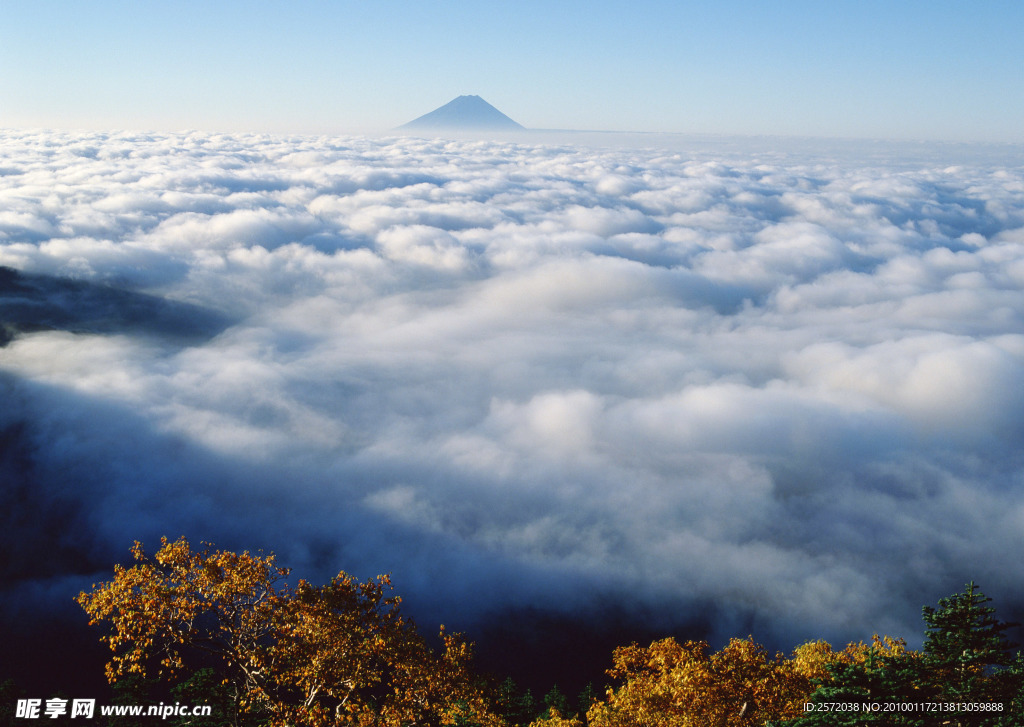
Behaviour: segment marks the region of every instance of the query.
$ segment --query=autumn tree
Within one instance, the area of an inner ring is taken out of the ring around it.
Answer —
[[[734,639],[718,652],[710,653],[706,641],[690,641],[680,644],[673,639],[658,640],[646,648],[635,645],[615,649],[613,667],[608,673],[622,685],[608,691],[606,701],[593,704],[587,714],[590,727],[736,727],[762,724],[767,720],[795,716],[800,702],[810,691],[810,679],[780,654],[771,655],[751,638]]]
[[[806,642],[795,649],[791,660],[793,668],[797,674],[815,684],[829,680],[829,676],[835,667],[843,665],[862,665],[874,658],[893,658],[905,655],[916,658],[916,654],[908,650],[905,639],[875,634],[870,644],[859,642],[852,642],[837,652],[828,642],[821,640]]]
[[[883,725],[887,727],[928,727],[942,725],[953,727],[1021,727],[1024,723],[1024,657],[1018,654],[1015,661],[1005,632],[1012,626],[997,619],[988,599],[970,582],[963,592],[940,600],[937,608],[927,606],[922,610],[927,627],[922,652],[907,651],[902,641],[876,639],[870,647],[848,648],[850,657],[827,665],[828,676],[816,678],[817,687],[809,701],[813,705],[855,704],[861,709],[852,711],[814,710],[786,724],[790,727],[857,727],[864,725]],[[920,704],[953,706],[951,711],[935,711],[911,706]],[[886,710],[890,705],[908,705],[908,709]]]
[[[785,723],[789,727],[867,727],[871,725],[890,727],[914,727],[924,724],[925,713],[921,710],[897,711],[886,709],[887,705],[913,701],[916,685],[914,681],[915,667],[920,661],[918,654],[902,650],[886,650],[878,647],[878,641],[864,652],[864,658],[841,659],[828,664],[824,675],[815,680],[817,687],[808,700],[811,709],[801,718]],[[836,710],[835,705],[845,705],[844,709]]]
[[[154,675],[179,681],[190,673],[193,664],[214,663],[239,712],[264,714],[271,725],[372,725],[381,727],[454,724],[468,719],[479,725],[497,724],[471,671],[472,649],[460,636],[442,633],[442,650],[436,654],[401,613],[387,576],[363,583],[343,572],[325,586],[315,586],[301,580],[291,587],[286,580],[290,570],[277,566],[274,557],[216,550],[210,544],[194,551],[184,538],[172,543],[162,538],[162,546],[150,560],[137,541],[132,551],[136,564],[128,569],[117,565],[113,579],[77,596],[93,624],[105,624],[109,630],[103,639],[114,653],[106,671],[112,684],[130,675]]]
[[[531,723],[530,727],[583,727],[583,722],[576,716],[570,717],[566,717],[561,714],[557,708],[549,707],[545,714]]]
[[[274,557],[212,550],[193,551],[184,538],[172,543],[162,538],[162,546],[152,559],[147,558],[139,541],[130,549],[137,564],[129,568],[116,565],[114,579],[79,594],[77,600],[90,616],[90,624],[105,623],[112,629],[103,639],[114,654],[105,671],[112,685],[129,674],[152,675],[173,679],[183,674],[186,654],[202,653],[218,665],[233,690],[234,700],[244,708],[267,702],[270,683],[269,660],[281,610],[282,596],[288,569],[275,566]]]

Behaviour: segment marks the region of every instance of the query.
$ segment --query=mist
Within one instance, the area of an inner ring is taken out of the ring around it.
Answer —
[[[788,649],[805,639],[860,640],[881,632],[920,639],[920,608],[976,579],[1010,616],[1024,605],[1024,306],[1024,149],[1014,148],[696,137],[524,136],[509,140],[6,132],[0,134],[0,470],[4,483],[2,597],[5,622],[28,613],[73,620],[76,592],[109,575],[136,538],[154,550],[161,535],[273,552],[305,578],[325,580],[342,569],[363,578],[389,572],[417,621],[479,632],[518,612],[642,620],[646,629],[690,629],[713,640],[748,634]]]

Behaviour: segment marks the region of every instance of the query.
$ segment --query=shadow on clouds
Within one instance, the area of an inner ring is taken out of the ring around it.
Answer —
[[[596,648],[656,631],[713,640],[749,635],[780,649],[819,636],[843,643],[879,633],[917,635],[920,608],[976,579],[1010,614],[1024,603],[1024,489],[1024,195],[1024,154],[1007,150],[885,146],[645,137],[619,146],[606,137],[551,146],[532,140],[318,139],[201,135],[68,135],[5,132],[0,138],[9,174],[0,175],[0,397],[0,474],[3,478],[3,607],[7,614],[72,624],[71,597],[126,557],[130,542],[183,534],[227,548],[271,550],[303,576],[323,582],[342,568],[364,578],[389,571],[409,610],[428,631],[440,622],[480,639],[493,663],[555,663],[552,650],[596,660]]]
[[[75,333],[119,334],[153,336],[183,345],[200,343],[221,333],[229,324],[226,318],[217,312],[198,306],[91,282],[37,274],[23,274],[11,268],[0,267],[0,345],[6,345],[17,333],[47,330],[64,330]]]

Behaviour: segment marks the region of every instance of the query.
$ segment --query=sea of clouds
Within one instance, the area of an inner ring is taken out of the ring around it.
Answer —
[[[1024,151],[1017,147],[840,145],[647,138],[630,145],[598,143],[200,135],[67,134],[7,131],[0,141],[0,427],[4,607],[12,614],[37,610],[109,575],[135,538],[154,548],[160,535],[275,552],[302,575],[322,581],[342,568],[362,577],[390,571],[407,605],[425,621],[469,628],[504,610],[537,609],[587,616],[606,608],[635,609],[653,624],[701,623],[714,638],[749,634],[790,645],[807,638],[861,639],[876,631],[920,638],[920,607],[974,579],[1006,609],[1024,605]]]

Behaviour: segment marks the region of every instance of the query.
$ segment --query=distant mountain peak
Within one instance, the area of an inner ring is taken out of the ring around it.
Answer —
[[[507,116],[478,95],[462,95],[442,106],[399,127],[398,129],[423,130],[524,129],[524,127]]]

